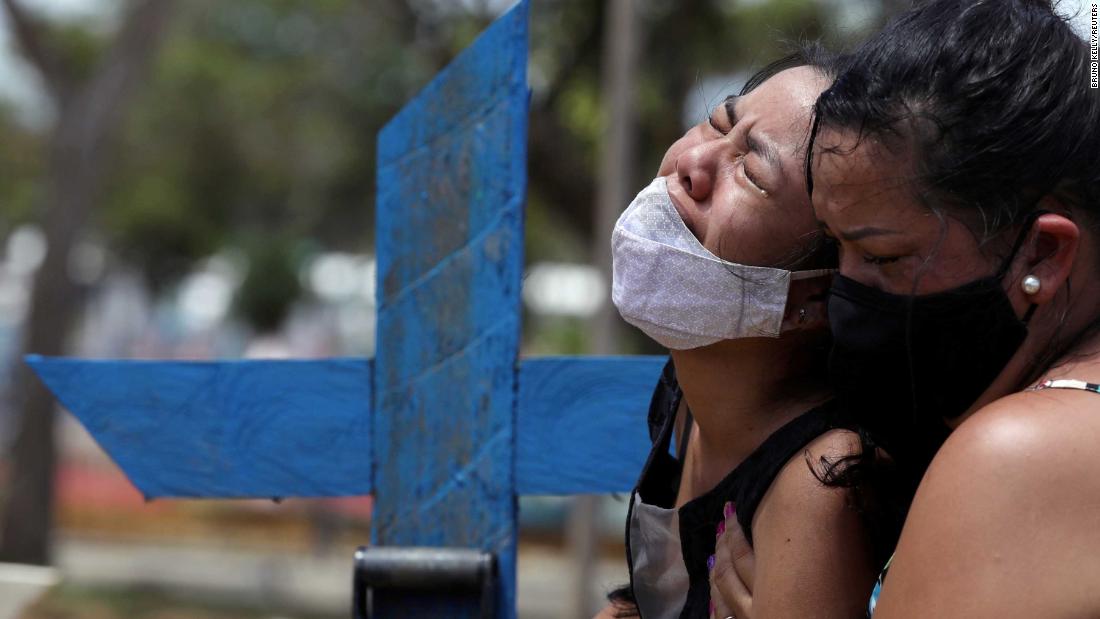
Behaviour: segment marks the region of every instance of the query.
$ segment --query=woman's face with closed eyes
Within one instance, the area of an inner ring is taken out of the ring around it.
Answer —
[[[763,266],[789,266],[789,262],[803,255],[819,233],[805,185],[804,156],[814,102],[830,81],[813,67],[797,67],[779,72],[743,96],[731,97],[716,107],[707,120],[688,130],[665,154],[658,174],[667,178],[668,193],[688,228],[710,252],[728,261]]]
[[[978,237],[959,220],[949,214],[938,214],[920,201],[914,184],[915,166],[907,151],[896,147],[890,148],[877,139],[863,139],[855,132],[823,128],[815,140],[812,164],[814,211],[827,235],[836,239],[840,253],[839,272],[865,285],[893,294],[920,295],[936,293],[968,283],[996,271],[1005,256],[984,250]]]

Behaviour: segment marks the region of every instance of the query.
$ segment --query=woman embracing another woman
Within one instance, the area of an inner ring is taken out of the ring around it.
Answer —
[[[1089,48],[1045,0],[936,0],[903,14],[857,50],[817,103],[807,170],[815,217],[840,248],[839,273],[833,280],[828,308],[834,343],[830,361],[832,383],[842,403],[887,438],[891,453],[924,454],[943,431],[952,430],[921,482],[894,556],[869,606],[876,619],[915,617],[1100,617],[1100,466],[1100,91],[1089,87]],[[762,618],[753,591],[762,584],[746,540],[734,532],[719,540],[718,557],[734,569],[712,574],[713,590],[727,616]]]

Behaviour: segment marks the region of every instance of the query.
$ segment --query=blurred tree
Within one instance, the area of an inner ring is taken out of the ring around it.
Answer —
[[[296,244],[293,240],[274,236],[252,241],[247,247],[248,271],[235,300],[235,312],[260,333],[267,334],[277,333],[302,290],[299,279]]]
[[[98,200],[110,160],[108,149],[163,30],[172,1],[166,0],[142,0],[129,10],[112,45],[102,54],[91,52],[83,41],[49,29],[15,0],[3,0],[13,35],[26,59],[37,69],[58,115],[50,136],[39,212],[48,245],[46,257],[35,277],[22,351],[56,355],[62,353],[65,338],[80,312],[77,285],[68,277],[69,251],[85,233],[92,210]],[[0,561],[45,564],[49,562],[55,459],[52,397],[22,364],[18,364],[9,401],[21,409],[12,453],[11,474],[0,535]],[[58,41],[78,42],[82,45],[64,46]],[[78,62],[91,56],[96,60]]]
[[[0,184],[0,229],[10,230],[15,222],[24,222],[33,217],[34,209],[37,202],[37,180],[41,177],[42,141],[37,134],[15,122],[15,112],[8,106],[0,102],[0,135],[4,136],[0,143],[0,169],[4,172]]]
[[[312,240],[319,248],[368,252],[373,242],[374,140],[382,125],[494,17],[484,2],[451,3],[432,0],[192,0],[181,7],[172,34],[126,127],[120,161],[111,177],[100,223],[114,253],[142,270],[154,292],[170,287],[198,260],[243,238],[275,234]],[[586,261],[593,237],[596,149],[606,133],[599,78],[604,26],[603,3],[571,1],[533,2],[531,79],[534,92],[530,124],[528,258]],[[784,32],[814,36],[820,29],[822,8],[811,0],[775,0],[746,8],[721,0],[646,1],[643,6],[641,70],[633,98],[638,122],[635,173],[625,186],[640,187],[655,168],[665,148],[682,133],[683,101],[702,76],[760,66],[782,51],[775,39]]]

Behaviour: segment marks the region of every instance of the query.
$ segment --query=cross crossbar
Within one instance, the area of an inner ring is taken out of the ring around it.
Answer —
[[[302,360],[179,361],[88,360],[33,356],[26,359],[40,378],[113,459],[145,498],[273,498],[358,496],[372,493],[370,468],[377,465],[370,448],[372,360],[364,358]],[[650,393],[665,360],[659,357],[548,357],[522,360],[519,367],[516,445],[516,495],[565,495],[627,492],[632,488],[649,446],[643,419]],[[457,470],[464,462],[449,462]]]

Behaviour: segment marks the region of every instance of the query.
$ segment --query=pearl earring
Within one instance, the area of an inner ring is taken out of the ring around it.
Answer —
[[[1021,287],[1024,293],[1028,295],[1033,295],[1039,292],[1041,288],[1041,281],[1038,277],[1029,274],[1021,281]]]

